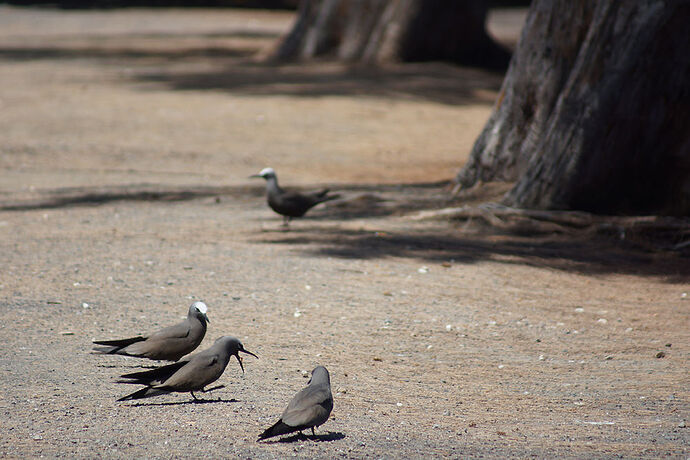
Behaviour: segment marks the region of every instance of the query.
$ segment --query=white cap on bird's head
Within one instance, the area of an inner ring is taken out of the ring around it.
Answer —
[[[207,305],[203,302],[199,301],[192,303],[192,306],[196,308],[200,313],[206,314],[207,312]]]
[[[258,174],[251,175],[250,178],[261,177],[265,179],[268,179],[272,177],[276,177],[276,175],[274,169],[270,167],[266,167],[261,170]]]

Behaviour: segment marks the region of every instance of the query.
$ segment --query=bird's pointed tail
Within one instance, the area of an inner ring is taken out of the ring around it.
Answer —
[[[125,401],[130,400],[141,399],[156,396],[162,394],[169,393],[166,391],[149,387],[145,387],[135,392],[125,396],[116,401]]]
[[[126,339],[110,340],[105,340],[93,341],[94,344],[102,346],[92,348],[92,352],[99,354],[127,354],[125,353],[119,353],[122,349],[134,343],[146,340],[143,336],[139,336]]]
[[[282,422],[280,419],[279,421],[259,435],[257,441],[263,440],[271,437],[278,436],[284,434],[290,433],[297,430],[293,427],[291,427]]]
[[[320,203],[332,200],[338,199],[342,196],[341,195],[336,193],[332,194],[329,194],[330,189],[324,189],[318,193],[317,196]]]

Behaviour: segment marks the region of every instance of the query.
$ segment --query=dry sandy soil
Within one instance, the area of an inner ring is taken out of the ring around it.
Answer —
[[[501,77],[477,70],[433,64],[370,70],[328,65],[270,67],[255,59],[291,24],[288,13],[193,10],[68,12],[0,7],[0,306],[4,318],[0,326],[0,457],[164,458],[203,457],[283,458],[288,456],[329,458],[458,457],[687,458],[690,454],[689,265],[687,257],[602,238],[499,234],[452,222],[412,220],[416,210],[462,204],[439,183],[457,172],[488,115]],[[223,334],[237,335],[260,359],[247,358],[245,375],[231,362],[208,403],[193,403],[186,393],[133,402],[115,402],[131,388],[112,383],[120,374],[152,364],[125,357],[90,355],[91,340],[143,333],[177,321],[195,298],[207,302],[211,321],[202,349]],[[307,373],[317,362],[330,368],[336,407],[317,439],[256,443],[256,435],[276,419],[293,393],[305,385]],[[283,183],[313,188],[327,183],[344,198],[317,209],[286,232],[264,203],[261,185],[245,178],[268,164],[277,169]],[[508,14],[495,22],[509,41],[519,28]]]

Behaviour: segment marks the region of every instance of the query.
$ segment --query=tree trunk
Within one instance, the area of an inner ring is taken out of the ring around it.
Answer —
[[[487,34],[485,28],[487,6],[485,0],[302,0],[293,29],[282,41],[273,58],[281,60],[304,59],[323,56],[352,61],[377,62],[392,60],[412,61],[443,60],[504,70],[509,60],[509,53],[494,42]]]
[[[651,213],[690,215],[690,34],[688,27],[690,4],[689,0],[592,0],[577,2],[566,0],[534,0],[493,113],[475,144],[469,161],[457,177],[459,185],[466,188],[483,181],[517,181],[503,201],[510,206],[541,209],[575,209],[608,214],[632,214]]]

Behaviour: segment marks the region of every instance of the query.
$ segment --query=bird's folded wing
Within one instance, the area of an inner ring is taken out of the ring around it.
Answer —
[[[200,388],[217,379],[224,369],[220,369],[218,355],[214,354],[209,355],[199,354],[185,366],[181,368],[170,377],[163,382],[163,387],[180,388]]]
[[[326,414],[327,410],[323,405],[330,397],[330,393],[327,389],[307,387],[301,391],[292,399],[283,413],[281,419],[284,423],[290,426],[297,426],[306,425],[315,419]]]
[[[316,200],[316,197],[311,195],[307,195],[297,192],[287,192],[281,196],[282,201],[286,204],[294,206],[303,207],[311,206]]]
[[[184,338],[189,336],[191,328],[190,323],[186,320],[181,323],[164,328],[154,333],[149,336],[149,340],[157,340],[165,339]]]

